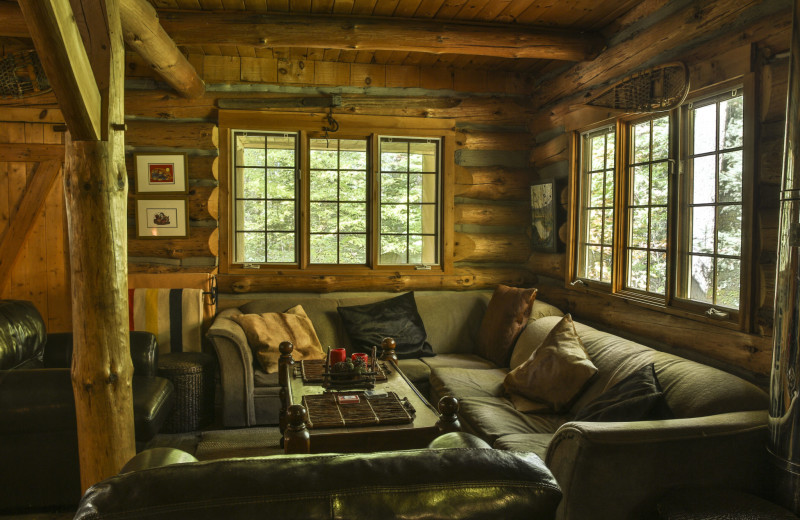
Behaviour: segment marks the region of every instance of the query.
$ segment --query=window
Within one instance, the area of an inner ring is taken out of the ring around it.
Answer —
[[[578,272],[580,277],[610,284],[613,255],[614,209],[615,141],[616,137],[615,128],[612,126],[583,134],[581,143],[583,152],[582,162],[581,195],[581,205],[583,209],[581,219]]]
[[[378,269],[382,266],[406,266],[410,269],[442,267],[442,207],[443,179],[442,148],[446,138],[441,131],[426,129],[406,135],[356,129],[346,134],[344,123],[335,137],[308,130],[303,117],[284,118],[290,124],[296,120],[301,124],[291,131],[230,130],[231,197],[229,243],[229,264],[239,268],[290,267],[305,269],[345,266]],[[435,122],[442,127],[450,122]]]
[[[679,312],[700,313],[725,321],[737,322],[747,279],[743,264],[747,218],[744,187],[747,183],[745,100],[741,89],[693,100],[677,110],[644,118],[622,120],[618,125],[619,139],[613,125],[580,133],[580,162],[575,174],[577,234],[573,277],[590,287],[607,290],[620,296],[675,309]],[[621,236],[615,242],[615,231]]]

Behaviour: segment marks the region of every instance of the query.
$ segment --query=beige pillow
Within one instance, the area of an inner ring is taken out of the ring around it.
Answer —
[[[312,324],[301,305],[297,305],[282,313],[244,314],[230,317],[241,326],[244,331],[251,349],[265,373],[274,373],[278,371],[278,362],[280,355],[278,347],[281,342],[286,341],[292,342],[294,347],[293,359],[297,361],[302,360],[324,359],[324,353],[320,342]]]
[[[507,374],[504,380],[505,389],[513,398],[515,394],[542,406],[538,409],[534,406],[528,406],[528,411],[548,411],[558,413],[565,413],[597,371],[580,340],[571,317],[568,313],[550,332],[542,343],[524,363]]]

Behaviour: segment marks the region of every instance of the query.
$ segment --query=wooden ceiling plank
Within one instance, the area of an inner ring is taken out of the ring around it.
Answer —
[[[335,0],[332,12],[336,14],[348,15],[352,13],[352,10],[354,6],[354,0]]]
[[[35,44],[42,65],[57,97],[65,120],[75,140],[99,140],[102,134],[101,129],[101,96],[94,74],[69,2],[54,0],[21,0],[20,6],[27,25]]]
[[[394,11],[393,16],[398,17],[403,17],[408,18],[413,17],[423,0],[401,0],[398,4]]]
[[[496,21],[498,17],[510,4],[512,0],[491,0],[475,17],[474,19],[489,22]]]
[[[411,25],[403,20],[368,18],[343,18],[331,16],[263,15],[247,12],[226,11],[211,13],[192,11],[170,11],[160,13],[161,24],[179,45],[206,44],[247,44],[269,46],[336,48],[343,50],[403,50],[436,54],[464,54],[516,58],[542,58],[572,61],[585,61],[593,58],[603,46],[602,38],[592,34],[531,27],[445,23],[434,21],[419,21]],[[312,24],[315,31],[305,30]]]
[[[246,7],[243,0],[222,0],[223,9],[228,10],[245,10]]]
[[[57,160],[49,160],[39,164],[25,193],[14,218],[0,241],[0,293],[4,290],[11,278],[10,274],[19,253],[33,227],[37,217],[44,206],[48,195],[61,169],[63,156]]]
[[[291,12],[300,13],[311,13],[311,0],[290,0],[290,8]]]
[[[444,0],[423,0],[414,14],[414,18],[433,18],[440,9],[444,3]]]
[[[332,11],[334,3],[334,0],[312,0],[311,12],[318,14],[330,14]]]
[[[373,11],[378,0],[355,0],[350,14],[359,15],[370,15]]]
[[[18,4],[16,1],[0,1],[0,20],[2,20],[3,29],[2,31],[4,36],[15,37],[29,38],[30,36],[26,23]]]
[[[155,10],[147,0],[120,0],[120,14],[125,42],[132,48],[174,89],[183,96],[189,98],[196,98],[202,96],[205,91],[205,85],[193,67],[182,53],[178,49],[175,43],[165,31],[159,22],[158,16]]]
[[[388,17],[392,15],[398,4],[400,0],[382,0],[377,3],[373,11],[373,16],[381,16]]]
[[[524,11],[530,7],[531,3],[529,0],[511,0],[511,1],[496,18],[496,21],[508,23],[511,22],[517,22],[518,18]]]
[[[268,12],[290,12],[290,5],[289,0],[267,0],[267,8]]]
[[[454,18],[465,4],[466,4],[466,0],[446,0],[434,16],[435,19],[440,20],[449,20]]]
[[[466,2],[458,13],[455,18],[459,20],[472,20],[476,18],[489,3],[493,3],[493,0],[470,0]]]

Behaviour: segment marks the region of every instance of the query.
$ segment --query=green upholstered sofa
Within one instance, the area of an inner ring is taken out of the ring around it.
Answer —
[[[475,354],[477,333],[492,291],[417,291],[414,297],[436,356],[400,361],[400,367],[434,404],[441,395],[450,394],[459,397],[461,425],[499,449],[537,452],[552,470],[565,495],[559,507],[559,518],[639,518],[653,510],[658,498],[669,489],[683,485],[715,485],[762,493],[765,450],[768,398],[765,392],[743,379],[711,367],[659,351],[576,322],[577,331],[598,371],[568,412],[561,415],[521,413],[504,393],[502,381],[508,371],[526,360],[564,313],[537,298],[528,324],[516,344],[509,367],[499,367]],[[397,293],[354,293],[304,294],[274,293],[247,297],[250,301],[220,312],[207,335],[216,348],[222,373],[224,424],[242,426],[276,422],[279,408],[277,374],[268,375],[255,368],[243,331],[229,316],[241,313],[281,312],[301,303],[312,321],[323,346],[350,346],[336,308],[340,305],[354,305],[388,299]],[[597,423],[571,421],[576,411],[631,372],[653,362],[675,420]]]

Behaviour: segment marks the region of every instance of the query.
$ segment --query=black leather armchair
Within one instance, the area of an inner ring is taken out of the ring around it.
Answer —
[[[58,506],[74,506],[80,499],[80,491],[76,415],[71,381],[72,335],[67,333],[46,335],[43,319],[30,301],[0,301],[0,456],[4,469],[0,474],[0,510],[17,510]],[[137,446],[141,447],[157,433],[174,403],[173,386],[167,379],[156,377],[157,361],[157,345],[154,335],[144,332],[131,332],[130,345],[134,371],[132,386],[133,391],[135,431]]]
[[[75,516],[76,520],[107,518],[183,520],[272,518],[277,519],[418,519],[497,519],[553,520],[562,493],[553,476],[538,456],[530,453],[495,450],[478,438],[462,433],[449,433],[433,441],[428,449],[360,454],[284,455],[197,462],[190,454],[169,448],[158,448],[140,453],[117,476],[99,483],[87,490]]]

